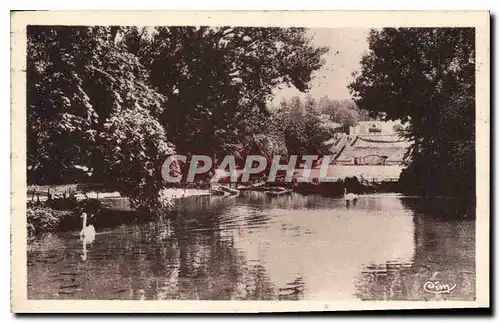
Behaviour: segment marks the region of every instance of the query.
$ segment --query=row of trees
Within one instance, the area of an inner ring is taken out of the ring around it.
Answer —
[[[383,114],[388,119],[401,119],[410,123],[407,133],[408,138],[414,142],[408,155],[408,163],[401,177],[404,190],[413,194],[458,196],[475,200],[475,34],[473,28],[387,28],[380,30],[372,30],[369,36],[369,51],[362,58],[362,67],[350,88],[359,107],[368,110],[373,116]]]
[[[27,125],[28,183],[51,184],[79,180],[75,173],[88,172],[92,181],[104,182],[131,196],[153,196],[162,184],[159,170],[166,156],[172,153],[220,156],[230,154],[242,157],[246,153],[283,154],[321,153],[322,142],[330,137],[332,121],[346,127],[371,116],[409,121],[411,125],[406,134],[414,143],[408,155],[408,164],[401,177],[405,190],[417,194],[474,196],[475,178],[475,55],[474,30],[466,28],[388,28],[372,31],[369,36],[369,51],[362,57],[361,68],[350,87],[355,101],[335,101],[325,97],[318,100],[293,98],[282,102],[276,110],[265,105],[272,97],[273,90],[280,85],[293,86],[302,91],[307,91],[314,72],[322,67],[326,48],[312,46],[304,28],[165,27],[151,28],[119,27],[100,27],[30,26],[28,30],[27,91]]]
[[[367,121],[371,119],[367,110],[360,109],[357,105],[353,100],[333,100],[328,97],[329,96],[325,96],[320,98],[317,102],[317,110],[321,113],[327,116],[330,121],[340,124],[345,131],[350,126],[354,126],[359,121]]]
[[[313,73],[324,64],[322,56],[327,52],[326,48],[313,46],[303,28],[162,27],[152,28],[118,27],[29,26],[27,32],[28,40],[27,83],[27,125],[28,183],[51,184],[79,180],[81,172],[88,172],[91,181],[103,182],[131,196],[144,198],[155,195],[162,184],[159,170],[167,155],[172,153],[218,155],[232,154],[240,155],[249,150],[272,146],[272,140],[265,138],[267,145],[260,144],[267,130],[271,114],[266,105],[278,85],[293,86],[302,91],[307,91]]]
[[[277,134],[289,154],[299,155],[310,154],[322,154],[327,153],[328,147],[323,143],[333,137],[335,133],[342,132],[348,132],[348,127],[354,125],[359,121],[368,119],[368,112],[360,109],[352,100],[332,100],[327,96],[321,97],[318,101],[309,95],[303,100],[297,96],[287,99],[282,100],[279,107],[273,110],[273,118],[280,121],[276,124],[280,125],[273,130],[273,133]]]

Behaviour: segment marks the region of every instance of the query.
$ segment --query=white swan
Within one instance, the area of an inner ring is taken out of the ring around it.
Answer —
[[[82,229],[80,232],[80,236],[82,240],[88,241],[88,243],[91,243],[95,238],[96,233],[95,229],[93,225],[88,225],[87,227],[87,214],[84,212],[82,215],[83,222],[82,225]]]
[[[80,232],[80,238],[82,241],[83,249],[82,260],[86,260],[87,258],[87,251],[86,246],[87,244],[91,244],[95,239],[96,233],[95,229],[93,225],[88,225],[87,227],[87,214],[84,212],[82,215],[83,222],[82,225],[82,229]]]
[[[347,201],[353,201],[357,200],[359,196],[357,194],[351,193],[347,193],[347,188],[344,188],[344,199]]]

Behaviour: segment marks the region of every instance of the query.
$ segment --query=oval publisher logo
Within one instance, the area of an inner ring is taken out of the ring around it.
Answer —
[[[450,285],[451,284],[442,283],[438,281],[427,281],[423,286],[424,290],[430,293],[437,294],[450,293],[456,286],[456,284]]]

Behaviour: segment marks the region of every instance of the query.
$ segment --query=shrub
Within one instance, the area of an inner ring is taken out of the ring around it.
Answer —
[[[28,205],[27,210],[27,225],[28,235],[31,236],[44,232],[53,230],[57,228],[63,219],[72,215],[72,212],[69,211],[55,210],[45,206],[32,206]]]

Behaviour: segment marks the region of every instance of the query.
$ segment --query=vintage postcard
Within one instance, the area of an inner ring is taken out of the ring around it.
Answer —
[[[52,11],[11,13],[12,102],[12,227],[12,312],[277,312],[489,307],[490,277],[489,197],[490,103],[490,17],[487,11],[293,12],[173,12]]]

